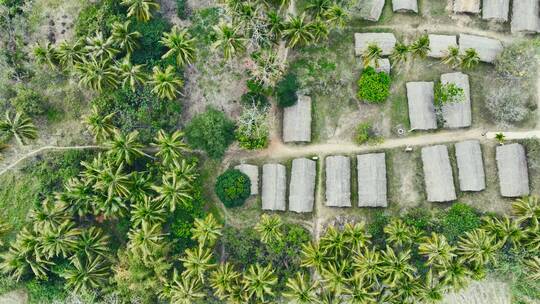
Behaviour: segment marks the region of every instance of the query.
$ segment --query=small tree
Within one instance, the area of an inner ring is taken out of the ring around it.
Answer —
[[[428,53],[430,50],[430,41],[428,35],[421,35],[423,36],[419,37],[416,41],[411,44],[410,49],[411,52],[414,57],[425,58],[426,58]]]
[[[495,138],[500,145],[503,145],[505,142],[506,136],[502,133],[497,133],[495,136]]]
[[[221,174],[217,179],[215,186],[215,192],[225,206],[230,208],[234,207],[241,206],[250,195],[251,182],[248,176],[238,170],[234,169],[230,169]]]
[[[389,75],[384,72],[376,72],[372,67],[368,67],[363,71],[358,83],[359,88],[358,95],[358,99],[366,101],[370,103],[382,103],[389,96],[391,80]]]
[[[203,113],[196,115],[186,127],[186,137],[191,146],[196,149],[201,149],[207,152],[210,157],[215,158],[221,158],[227,148],[232,142],[234,138],[234,134],[235,126],[233,121],[226,117],[224,113],[212,108],[209,108]]]
[[[450,46],[443,57],[441,58],[441,62],[453,68],[455,68],[461,64],[461,60],[459,52],[459,48],[455,46]]]
[[[470,69],[474,67],[479,64],[480,60],[478,53],[475,49],[471,48],[465,50],[465,53],[461,55],[460,60],[460,64],[462,68],[466,69]]]
[[[296,93],[299,88],[299,84],[296,75],[292,73],[288,73],[282,80],[277,83],[276,88],[276,94],[278,105],[283,108],[288,107],[294,105],[297,101],[297,95]]]
[[[239,142],[240,146],[247,149],[258,149],[266,147],[268,143],[269,131],[267,117],[267,108],[260,109],[254,106],[253,106],[244,110],[238,121],[238,127],[236,131],[236,138]]]
[[[464,90],[453,83],[447,83],[443,84],[438,82],[435,88],[435,104],[439,106],[449,103],[457,103],[465,101],[465,95]]]

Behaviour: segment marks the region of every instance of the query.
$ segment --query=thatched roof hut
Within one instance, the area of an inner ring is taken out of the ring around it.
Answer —
[[[358,201],[359,207],[387,207],[387,183],[386,172],[385,153],[372,153],[374,154],[357,155],[358,193]]]
[[[520,32],[529,33],[535,33],[540,31],[540,25],[539,8],[540,4],[538,0],[514,0],[513,3],[512,12],[511,31],[514,33]]]
[[[455,150],[457,162],[457,166],[459,171],[459,183],[461,191],[481,191],[485,189],[486,185],[481,146],[479,141],[475,140],[470,140],[461,142],[455,144]]]
[[[350,159],[345,156],[328,156],[325,163],[326,171],[325,169],[326,177],[326,205],[333,207],[351,207],[350,192],[351,192],[350,181],[351,176],[350,165]]]
[[[262,210],[278,210],[282,211],[286,210],[286,170],[285,166],[278,164],[265,164],[263,167],[262,198]]]
[[[455,13],[470,13],[475,14],[480,13],[480,0],[454,0],[454,4],[453,9]]]
[[[235,166],[235,168],[248,176],[250,180],[251,184],[251,195],[257,195],[259,191],[258,189],[259,181],[259,173],[258,166],[247,164],[243,164]]]
[[[283,142],[311,142],[311,123],[312,119],[311,114],[311,98],[308,96],[300,95],[296,104],[293,105],[284,109],[283,124]]]
[[[430,43],[430,50],[427,56],[435,58],[442,58],[447,55],[449,47],[458,47],[457,41],[457,37],[454,35],[447,35],[429,34],[428,36]]]
[[[449,128],[462,128],[471,126],[471,111],[470,88],[468,75],[460,72],[453,73],[441,74],[441,83],[446,84],[451,83],[455,85],[459,88],[463,89],[464,93],[464,100],[459,102],[447,103],[442,106],[442,114],[444,121],[444,127]]]
[[[392,5],[394,13],[395,12],[413,12],[418,13],[418,5],[417,0],[392,0]]]
[[[477,51],[481,61],[490,63],[494,61],[499,54],[503,51],[503,45],[499,40],[480,36],[470,35],[464,34],[460,34],[459,41],[460,52],[464,53],[466,49],[472,48]]]
[[[376,72],[385,72],[386,74],[390,74],[391,70],[391,64],[388,58],[382,58],[378,60],[378,66],[375,65],[373,61],[372,63],[371,61],[370,66],[374,68]]]
[[[416,130],[423,130],[436,129],[437,125],[434,104],[434,82],[408,82],[406,85],[408,102],[409,114],[411,129]]]
[[[360,0],[356,7],[359,11],[359,16],[363,19],[376,22],[380,17],[385,4],[385,0]]]
[[[483,0],[482,6],[482,18],[488,20],[492,20],[504,22],[508,21],[510,2],[510,0]]]
[[[383,56],[387,56],[391,54],[397,41],[393,33],[355,33],[355,53],[357,56],[361,56],[370,44],[375,44],[381,48]]]
[[[305,158],[301,158],[292,160],[292,166],[289,192],[289,210],[295,212],[301,213],[308,212],[312,212],[313,208],[316,176],[316,162]]]
[[[526,155],[524,147],[520,144],[515,143],[515,144],[504,145],[496,147],[496,156],[499,180],[501,195],[505,197],[517,197],[529,195],[530,191],[529,186],[528,168]]]
[[[446,145],[436,145],[422,148],[421,153],[426,190],[427,196],[427,200],[431,202],[446,202],[456,200],[456,195],[452,170]]]

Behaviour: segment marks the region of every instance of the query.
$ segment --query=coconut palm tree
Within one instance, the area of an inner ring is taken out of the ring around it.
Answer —
[[[222,234],[221,232],[222,226],[218,224],[211,212],[203,219],[199,218],[195,219],[194,226],[191,230],[192,234],[192,239],[197,240],[200,246],[207,246],[211,247],[215,242]]]
[[[493,216],[483,217],[484,222],[483,229],[487,232],[495,236],[497,241],[504,245],[505,244],[510,243],[514,249],[519,247],[521,243],[525,238],[526,234],[518,222],[505,215],[501,219]]]
[[[465,50],[464,55],[463,53],[460,57],[460,64],[462,68],[466,69],[470,69],[474,67],[479,64],[480,60],[478,53],[475,49],[471,48]]]
[[[461,64],[461,61],[459,49],[457,46],[450,46],[446,52],[445,53],[441,60],[442,63],[447,65],[453,68],[455,68]]]
[[[433,270],[430,268],[425,277],[424,286],[423,285],[424,293],[424,302],[429,303],[439,303],[443,298],[445,291],[444,285],[437,276],[433,274]]]
[[[112,122],[114,117],[115,113],[111,113],[107,115],[101,115],[97,107],[93,104],[91,113],[85,116],[84,121],[86,124],[89,131],[93,134],[94,138],[97,142],[101,142],[109,140],[112,138],[116,131],[116,128]]]
[[[191,193],[192,191],[192,187],[190,183],[186,180],[179,177],[173,174],[166,174],[162,176],[162,184],[159,186],[152,186],[152,189],[158,193],[157,200],[162,202],[171,212],[175,212],[174,211],[178,205],[187,205],[193,198]]]
[[[169,49],[162,57],[164,59],[171,57],[175,57],[177,65],[180,67],[186,64],[191,64],[195,59],[195,44],[196,40],[192,38],[186,29],[181,30],[176,24],[169,33],[164,33],[162,39],[159,41]]]
[[[408,246],[414,242],[418,237],[418,232],[412,227],[406,224],[401,220],[402,219],[397,218],[393,220],[383,228],[387,236],[386,241],[397,247],[401,247]]]
[[[66,268],[60,275],[66,280],[66,287],[77,293],[83,291],[91,291],[99,288],[103,286],[108,282],[110,275],[110,268],[102,256],[92,256],[85,259],[77,258],[73,259],[71,265]]]
[[[268,243],[280,240],[282,236],[281,228],[283,224],[281,218],[276,215],[271,215],[263,214],[258,222],[254,228],[259,234],[262,243]]]
[[[454,259],[449,265],[441,270],[440,275],[444,284],[452,287],[457,290],[465,287],[468,283],[472,274],[472,273],[464,264],[462,260],[458,259]]]
[[[125,217],[128,213],[128,208],[127,201],[123,198],[117,196],[110,198],[100,193],[92,195],[91,199],[95,206],[95,211],[94,215],[98,216],[102,216],[106,219],[111,219]]]
[[[32,140],[37,138],[37,129],[33,123],[32,123],[31,119],[18,112],[12,115],[10,111],[5,111],[5,119],[0,121],[0,132],[5,134],[8,138],[6,139],[8,140],[12,137],[14,137],[20,146],[25,145],[25,140]]]
[[[211,249],[199,245],[198,247],[187,249],[185,252],[185,256],[179,260],[183,262],[183,265],[185,269],[182,275],[187,277],[192,278],[199,280],[203,283],[205,278],[205,273],[210,269],[216,266],[216,264],[211,263],[213,257]]]
[[[88,59],[84,59],[81,63],[76,64],[75,67],[77,73],[79,77],[79,85],[93,89],[101,93],[105,88],[116,88],[118,84],[117,75],[116,71],[111,64],[109,60],[97,60],[93,57]]]
[[[482,266],[491,262],[496,263],[496,256],[498,249],[502,246],[496,242],[495,236],[489,234],[484,230],[478,228],[468,232],[463,236],[460,239],[458,243],[458,252],[463,259],[478,266]]]
[[[512,210],[514,215],[515,215],[518,222],[527,224],[528,223],[538,224],[540,217],[540,201],[538,196],[526,196],[520,199],[518,199],[512,203]]]
[[[48,65],[51,67],[55,68],[58,62],[57,57],[57,52],[54,46],[49,42],[48,41],[45,45],[41,45],[37,43],[36,44],[33,49],[33,54],[35,59],[38,64],[44,65]]]
[[[396,297],[400,299],[400,303],[417,303],[420,298],[424,296],[423,284],[418,277],[413,277],[415,278],[411,279],[404,277],[397,283],[398,288],[396,293]]]
[[[320,239],[320,245],[326,255],[331,256],[336,258],[343,257],[345,252],[348,251],[348,244],[347,239],[343,233],[339,231],[333,226],[329,226],[326,231],[325,235]]]
[[[418,250],[420,254],[426,256],[428,265],[432,265],[438,267],[444,267],[448,265],[453,259],[457,255],[453,252],[455,251],[455,247],[451,246],[444,235],[432,232],[431,237],[424,237],[419,245]]]
[[[142,257],[143,261],[149,261],[155,252],[162,248],[163,244],[162,242],[164,235],[160,224],[152,224],[143,221],[140,227],[131,229],[128,234],[129,241],[128,245],[128,249],[133,253],[138,256]]]
[[[30,217],[33,223],[33,227],[35,231],[45,231],[46,229],[55,228],[72,218],[71,215],[67,211],[67,206],[61,202],[48,201],[47,199],[42,202],[40,206],[33,208],[30,212]]]
[[[245,45],[246,39],[240,34],[238,28],[228,24],[222,23],[213,27],[216,37],[216,39],[212,46],[215,49],[220,49],[223,53],[225,59],[228,60],[232,58],[235,54],[243,52],[245,49]]]
[[[79,236],[81,232],[80,229],[76,228],[74,223],[68,220],[57,226],[50,226],[40,232],[40,246],[38,250],[45,256],[48,258],[59,257],[65,258],[72,254],[75,250]]]
[[[266,17],[266,21],[268,28],[269,33],[271,36],[274,42],[276,42],[280,39],[281,39],[284,28],[284,20],[278,12],[274,10],[272,10],[267,13]]]
[[[70,258],[72,261],[77,258],[88,259],[99,256],[104,258],[108,258],[111,252],[110,245],[110,241],[109,236],[104,234],[102,230],[97,227],[91,227],[82,230],[76,243],[75,248],[75,254]]]
[[[144,195],[142,200],[136,201],[136,203],[132,205],[131,214],[131,223],[132,227],[137,227],[141,226],[143,222],[147,222],[151,225],[157,224],[165,222],[166,214],[162,204],[148,196]]]
[[[344,228],[343,234],[347,243],[351,244],[351,248],[356,252],[360,252],[360,250],[367,247],[371,243],[370,239],[371,235],[366,231],[364,222],[360,222],[355,224],[347,223]]]
[[[151,173],[145,172],[136,171],[131,173],[130,195],[129,199],[132,203],[136,203],[145,199],[145,197],[149,196],[153,194],[152,185],[153,177]]]
[[[366,248],[353,257],[353,263],[352,265],[355,272],[355,276],[361,277],[366,279],[367,281],[377,283],[384,273],[383,265],[383,261],[381,257],[380,252],[376,249],[372,249]]]
[[[0,219],[0,237],[4,237],[7,233],[11,231],[11,225],[10,225],[2,219]],[[3,247],[4,245],[4,243],[2,239],[0,239],[0,247]]]
[[[305,11],[309,13],[314,17],[321,17],[329,10],[332,5],[332,1],[328,0],[309,0],[305,8]]]
[[[534,253],[540,250],[540,224],[533,224],[532,226],[527,229],[526,228],[525,235],[525,242],[526,248],[530,253]]]
[[[379,61],[382,56],[382,49],[376,44],[369,44],[362,54],[363,65],[364,67],[368,67],[372,62],[376,68],[379,66]]]
[[[347,260],[342,260],[338,262],[331,262],[327,263],[323,266],[321,274],[325,287],[326,288],[331,291],[334,295],[339,296],[345,293],[350,293],[350,291],[347,287],[351,279],[347,277],[346,273],[349,265]]]
[[[175,161],[179,160],[184,152],[189,152],[190,150],[188,145],[184,141],[184,133],[180,131],[176,131],[171,134],[167,134],[164,130],[159,130],[151,145],[157,148],[158,150],[155,155],[160,158],[165,165],[171,165]]]
[[[130,188],[131,182],[129,174],[124,173],[124,164],[121,164],[115,168],[112,164],[108,163],[99,171],[97,179],[94,185],[94,190],[105,192],[107,199],[111,200],[116,197],[123,197],[125,198],[130,196]]]
[[[310,28],[310,23],[305,20],[305,13],[300,16],[291,16],[285,24],[285,29],[283,32],[284,38],[288,39],[288,46],[293,48],[297,45],[305,45],[311,43],[315,38]]]
[[[117,164],[125,163],[130,164],[139,157],[146,155],[142,150],[143,146],[138,140],[138,131],[133,131],[126,135],[118,130],[115,130],[113,138],[108,142],[106,144],[107,149],[108,147],[107,156]]]
[[[409,57],[409,52],[410,52],[409,48],[410,47],[405,44],[400,42],[398,42],[394,47],[392,52],[389,57],[392,61],[392,65],[396,66],[397,65],[399,64],[407,61]]]
[[[495,135],[495,138],[499,144],[499,145],[503,145],[505,143],[506,137],[503,133],[500,132]]]
[[[146,74],[143,69],[145,65],[133,65],[130,60],[129,57],[125,57],[122,61],[117,63],[115,67],[114,67],[118,74],[121,84],[124,89],[131,89],[132,92],[135,92],[138,86],[140,86],[144,84],[147,78]]]
[[[329,30],[328,26],[325,22],[320,19],[317,19],[309,24],[309,29],[313,36],[313,41],[316,42],[327,39],[329,34]]]
[[[323,250],[320,247],[318,243],[309,242],[302,245],[301,258],[301,267],[312,267],[318,271],[322,271],[321,270],[326,261],[326,257]]]
[[[287,303],[302,304],[318,304],[320,303],[319,299],[317,295],[318,285],[317,281],[312,281],[309,276],[301,272],[297,272],[294,277],[289,277],[286,284],[287,290],[282,294],[289,302]]]
[[[256,265],[251,265],[243,277],[242,282],[249,298],[253,298],[257,301],[265,302],[265,297],[274,296],[273,287],[277,284],[278,280],[274,274],[271,263],[264,267],[263,267],[258,263],[254,264]]]
[[[176,176],[189,182],[193,182],[197,177],[198,175],[196,171],[197,170],[195,162],[190,162],[185,159],[181,160],[173,160],[171,165],[167,169],[169,174],[176,175]]]
[[[116,22],[112,24],[111,39],[112,43],[121,49],[125,50],[127,54],[131,54],[138,45],[138,39],[142,37],[140,33],[136,31],[132,32],[129,30],[130,22],[129,20],[122,23],[120,22]]]
[[[428,35],[423,35],[416,40],[416,41],[411,44],[409,48],[411,53],[414,57],[425,58],[426,58],[428,53],[431,49],[430,48],[430,41]]]
[[[135,17],[137,20],[147,22],[152,18],[152,10],[157,10],[161,7],[156,1],[152,0],[122,0],[121,4],[128,7],[128,12],[127,17]]]
[[[210,285],[213,289],[216,296],[222,300],[226,299],[238,286],[238,280],[240,276],[238,272],[234,270],[233,265],[227,262],[220,264],[210,275],[209,279]]]
[[[108,60],[114,58],[116,54],[120,51],[114,47],[114,43],[112,37],[105,39],[102,32],[97,32],[95,36],[86,38],[86,44],[84,49],[87,55],[98,60]]]
[[[172,283],[168,285],[168,290],[166,293],[167,297],[170,299],[170,303],[179,304],[189,304],[196,303],[196,301],[203,299],[206,295],[202,290],[202,286],[200,281],[198,279],[184,276],[180,277],[175,270],[173,277]]]
[[[83,57],[82,48],[82,44],[80,40],[78,40],[72,44],[67,41],[62,41],[59,45],[56,52],[56,56],[64,69],[72,68],[76,64],[82,62]]]
[[[376,303],[377,292],[373,291],[374,283],[367,280],[360,276],[355,276],[352,281],[350,289],[347,295],[350,297],[349,304],[357,304],[372,303]]]
[[[344,8],[337,4],[334,4],[328,8],[324,13],[324,17],[327,23],[334,27],[336,27],[340,29],[344,28],[347,23],[349,19],[349,15],[348,14]]]
[[[533,257],[530,259],[525,261],[524,263],[529,271],[528,272],[527,278],[531,280],[536,282],[540,281],[540,257],[535,256],[537,257]]]
[[[153,85],[152,93],[156,94],[159,98],[165,99],[174,100],[179,93],[184,84],[183,80],[176,75],[175,68],[169,64],[164,70],[158,66],[154,66],[153,71],[152,79],[149,83]]]
[[[387,244],[386,250],[382,252],[382,268],[386,277],[385,279],[385,283],[391,286],[395,286],[397,283],[403,279],[407,279],[411,280],[414,279],[414,275],[416,268],[409,263],[411,256],[411,251],[407,250],[401,251],[396,254],[394,250],[389,246]]]
[[[89,214],[93,214],[95,210],[93,203],[91,200],[91,196],[93,193],[93,185],[87,181],[83,181],[76,177],[68,179],[64,185],[64,192],[56,193],[55,198],[58,201],[62,202],[69,207],[71,213],[80,217],[84,217]]]

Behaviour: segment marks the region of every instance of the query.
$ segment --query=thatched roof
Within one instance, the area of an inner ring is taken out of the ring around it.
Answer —
[[[308,96],[300,95],[296,104],[293,105],[284,109],[283,124],[283,142],[311,142],[311,123],[312,119],[311,114],[311,98]]]
[[[503,45],[499,40],[480,36],[470,35],[464,34],[460,34],[459,41],[459,45],[461,53],[464,53],[466,49],[472,48],[477,51],[481,61],[492,63],[499,54],[503,51]]]
[[[385,153],[375,153],[373,154],[357,155],[358,193],[358,199],[359,207],[387,207],[387,183],[386,172]]]
[[[359,16],[363,19],[371,21],[378,21],[382,13],[385,4],[385,0],[360,0],[356,6],[359,11]]]
[[[456,200],[456,195],[452,170],[446,145],[436,145],[422,148],[421,153],[426,190],[427,196],[427,200],[431,202],[444,202]]]
[[[436,129],[437,125],[434,104],[434,82],[408,82],[406,85],[408,102],[409,114],[411,129],[416,130],[423,130]]]
[[[396,43],[396,39],[394,33],[355,33],[355,54],[360,57],[370,44],[374,44],[378,45],[382,50],[383,57],[391,54]]]
[[[445,56],[448,52],[449,47],[453,46],[454,47],[458,47],[457,41],[457,37],[454,35],[447,35],[429,34],[430,47],[430,51],[428,53],[429,57],[437,58],[441,58]]]
[[[350,158],[343,156],[328,156],[326,159],[325,169],[326,177],[326,205],[334,207],[351,207],[350,193],[351,189],[350,184],[351,173],[350,168]]]
[[[501,195],[505,197],[518,197],[528,195],[530,194],[527,160],[524,147],[520,144],[515,143],[515,144],[504,145],[496,147],[496,156],[499,180]]]
[[[512,12],[511,31],[514,33],[518,32],[533,33],[540,31],[540,26],[539,7],[540,5],[538,0],[514,0],[513,3]]]
[[[488,20],[492,20],[505,22],[508,21],[509,12],[510,0],[483,0],[482,6],[482,18]]]
[[[481,191],[485,189],[485,177],[481,147],[479,141],[475,140],[469,140],[461,142],[455,144],[455,149],[457,164],[459,171],[459,183],[461,191]]]
[[[263,167],[262,204],[262,210],[279,210],[283,211],[286,210],[286,170],[285,166],[278,164],[265,164]]]
[[[418,13],[418,5],[417,0],[392,0],[392,5],[394,13],[395,12],[410,12],[410,11]]]
[[[251,182],[251,195],[255,195],[259,192],[258,188],[259,182],[259,171],[257,166],[248,164],[240,164],[242,165],[235,166],[235,168],[248,176]]]
[[[378,66],[375,65],[374,62],[371,62],[370,65],[371,66],[375,69],[376,72],[385,72],[386,74],[390,74],[391,70],[391,64],[389,60],[390,59],[384,58],[378,60]]]
[[[453,9],[455,13],[471,13],[476,14],[480,12],[480,0],[454,0],[454,5]]]
[[[316,176],[316,162],[305,158],[301,158],[292,160],[292,165],[289,195],[289,210],[300,213],[307,212],[312,212],[313,208]]]
[[[442,113],[444,121],[444,127],[451,128],[459,128],[471,126],[471,111],[470,88],[468,75],[460,72],[453,73],[441,74],[441,84],[453,83],[458,87],[463,89],[465,97],[463,101],[444,104],[442,107]]]

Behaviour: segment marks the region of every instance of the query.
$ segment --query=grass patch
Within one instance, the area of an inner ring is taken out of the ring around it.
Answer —
[[[1,217],[4,220],[11,226],[12,232],[8,237],[12,240],[16,233],[24,226],[27,221],[27,215],[34,205],[38,200],[41,185],[38,179],[30,174],[22,174],[18,172],[9,172],[0,177],[0,209],[2,210]]]

